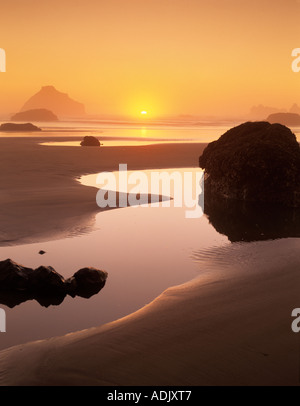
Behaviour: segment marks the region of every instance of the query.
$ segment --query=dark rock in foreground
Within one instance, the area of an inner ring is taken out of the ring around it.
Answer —
[[[51,111],[46,109],[33,109],[31,110],[24,111],[14,114],[11,118],[12,121],[30,121],[49,122],[58,121],[58,117]]]
[[[13,123],[3,123],[0,127],[0,131],[7,132],[33,132],[42,131],[40,128],[30,123],[19,124]]]
[[[100,144],[100,143],[98,139],[92,136],[85,136],[83,140],[80,144],[82,146],[98,146],[99,148]]]
[[[0,302],[10,307],[12,307],[27,300],[36,299],[42,306],[56,305],[61,303],[64,299],[66,295],[88,298],[97,293],[104,287],[107,277],[107,272],[93,268],[84,268],[78,271],[70,278],[66,280],[50,266],[41,266],[37,269],[27,268],[9,259],[0,262]]]
[[[207,146],[199,160],[199,166],[205,170],[205,195],[207,195],[248,202],[269,203],[293,207],[300,207],[300,148],[295,136],[288,127],[278,124],[272,124],[265,122],[248,122],[231,129],[218,139]]]

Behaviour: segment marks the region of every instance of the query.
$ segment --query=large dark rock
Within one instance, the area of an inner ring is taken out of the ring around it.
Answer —
[[[0,303],[12,307],[25,301],[35,299],[43,306],[56,305],[61,303],[67,294],[73,297],[78,296],[88,298],[97,293],[104,287],[107,277],[107,272],[93,268],[83,268],[78,271],[70,278],[66,280],[50,266],[41,266],[36,269],[28,268],[16,263],[10,259],[0,261]]]
[[[100,145],[100,143],[98,139],[92,136],[85,136],[83,140],[81,141],[80,145],[83,146],[95,146],[99,147]]]
[[[18,124],[14,123],[2,123],[0,127],[0,131],[5,132],[32,132],[43,131],[38,127],[36,126],[31,123]]]
[[[205,195],[213,196],[241,201],[277,204],[292,207],[300,207],[300,148],[295,136],[288,127],[278,124],[271,124],[267,122],[247,122],[228,131],[217,140],[208,145],[199,159],[199,166],[205,170]]]
[[[58,121],[58,117],[51,111],[46,109],[34,109],[30,110],[24,111],[14,114],[11,118],[12,121],[30,121],[47,122],[51,122]]]

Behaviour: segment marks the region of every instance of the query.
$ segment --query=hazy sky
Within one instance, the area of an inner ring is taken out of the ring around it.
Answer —
[[[237,115],[248,111],[252,105],[261,104],[288,108],[295,102],[300,104],[300,75],[291,70],[291,50],[300,46],[300,1],[294,0],[51,0],[0,0],[0,48],[5,49],[7,57],[7,73],[0,73],[0,111],[14,112],[20,108],[28,97],[35,93],[44,85],[53,85],[73,98],[84,103],[88,113],[128,115],[135,116],[142,110],[150,111],[148,116],[186,114],[209,115]]]

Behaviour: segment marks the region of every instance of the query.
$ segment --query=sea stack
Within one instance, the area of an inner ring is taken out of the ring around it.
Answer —
[[[31,123],[25,123],[21,124],[17,123],[4,123],[0,125],[0,131],[5,132],[33,132],[42,131],[41,128],[40,128],[36,126]]]
[[[62,118],[76,118],[85,116],[85,108],[83,104],[71,99],[67,94],[56,90],[54,86],[43,86],[38,92],[28,99],[20,111],[22,112],[34,109],[45,109],[49,110],[59,117]]]
[[[24,111],[14,114],[11,118],[12,121],[28,121],[47,122],[54,122],[58,121],[58,117],[51,111],[46,109],[34,109],[30,110]]]
[[[272,124],[277,123],[288,126],[300,126],[300,115],[296,113],[275,113],[269,115],[266,121],[267,121]]]
[[[199,166],[205,170],[205,192],[215,196],[249,202],[272,203],[293,207],[300,207],[300,148],[295,136],[290,129],[280,124],[271,124],[267,122],[247,122],[231,129],[224,134],[216,141],[212,142],[207,146],[199,160]]]

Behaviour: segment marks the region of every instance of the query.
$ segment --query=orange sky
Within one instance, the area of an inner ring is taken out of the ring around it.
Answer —
[[[300,73],[291,72],[292,49],[300,46],[300,1],[293,0],[100,0],[2,0],[0,11],[0,48],[5,49],[7,57],[7,73],[0,73],[0,112],[17,112],[28,97],[35,93],[44,85],[53,85],[59,90],[84,103],[88,113],[137,116],[141,110],[149,111],[148,117],[183,114],[236,116],[249,111],[251,106],[259,104],[288,108],[295,102],[300,104]]]

